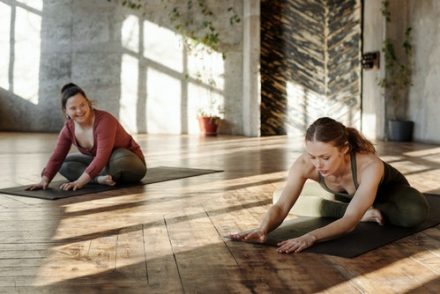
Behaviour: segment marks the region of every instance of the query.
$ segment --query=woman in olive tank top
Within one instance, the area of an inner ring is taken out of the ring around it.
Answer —
[[[315,121],[307,130],[305,138],[305,152],[294,162],[289,171],[287,180],[284,188],[274,193],[274,203],[267,212],[259,227],[250,231],[230,235],[233,240],[250,240],[260,242],[265,242],[268,233],[279,227],[294,205],[293,211],[300,215],[311,215],[336,218],[333,222],[299,237],[283,241],[278,244],[278,252],[283,253],[300,252],[316,243],[336,238],[352,231],[359,222],[375,222],[381,225],[385,222],[402,227],[410,227],[418,225],[426,219],[429,208],[426,200],[422,194],[411,186],[403,175],[390,165],[382,161],[377,155],[373,144],[369,141],[354,128],[346,127],[341,123],[327,117],[322,117]],[[306,194],[305,184],[308,179],[320,184],[327,197],[321,197],[320,192],[314,191],[315,195]]]

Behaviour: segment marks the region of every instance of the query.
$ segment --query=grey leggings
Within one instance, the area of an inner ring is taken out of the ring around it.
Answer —
[[[137,155],[127,149],[121,148],[114,150],[112,153],[108,163],[104,169],[98,175],[111,175],[113,180],[118,183],[135,183],[140,181],[146,174],[146,165]],[[94,158],[93,156],[77,153],[69,154],[64,161],[59,171],[64,177],[70,181],[74,181],[79,178]]]
[[[381,188],[372,207],[379,209],[382,214],[386,222],[403,227],[413,227],[423,222],[428,217],[429,209],[428,204],[423,194],[408,185],[400,185]],[[320,194],[316,194],[317,189],[316,186],[312,188],[309,187],[308,192],[302,193],[291,212],[300,215],[328,217],[337,218],[341,218],[347,209],[350,198],[341,196],[330,195],[330,193],[322,192],[322,187]],[[276,197],[280,197],[274,194],[274,203]],[[317,195],[322,195],[325,197],[315,196]]]

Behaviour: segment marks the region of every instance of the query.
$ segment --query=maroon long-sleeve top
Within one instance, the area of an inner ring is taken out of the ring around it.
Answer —
[[[126,148],[134,153],[145,163],[145,159],[140,147],[130,134],[128,134],[115,117],[109,113],[101,110],[94,109],[95,118],[93,128],[94,146],[90,149],[81,147],[75,137],[75,126],[73,121],[69,119],[65,124],[59,134],[56,146],[45,168],[41,174],[45,176],[51,181],[60,168],[70,149],[72,144],[76,146],[81,153],[93,156],[93,159],[85,171],[92,179],[98,175],[101,170],[105,167],[108,162],[113,150],[119,148]]]

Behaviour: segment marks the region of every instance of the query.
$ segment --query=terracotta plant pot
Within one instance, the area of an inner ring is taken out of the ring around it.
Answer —
[[[198,118],[201,134],[207,136],[216,136],[218,131],[219,121],[219,119],[220,118],[216,117],[199,116]]]

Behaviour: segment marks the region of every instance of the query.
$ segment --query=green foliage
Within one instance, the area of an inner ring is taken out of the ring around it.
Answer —
[[[402,113],[406,110],[401,108],[402,104],[405,103],[409,88],[412,84],[412,49],[411,36],[412,28],[407,26],[404,39],[401,45],[403,49],[396,48],[396,41],[389,38],[385,39],[383,43],[382,51],[384,55],[386,72],[384,78],[378,81],[378,85],[385,90],[385,98],[391,102],[391,111],[390,115],[396,118],[404,115],[399,115],[399,112]],[[382,1],[383,7],[382,12],[388,23],[391,19],[388,1]]]
[[[121,3],[121,5],[127,7],[131,9],[138,10],[142,8],[144,1],[142,0],[123,0]],[[112,2],[112,0],[107,0],[108,2]],[[117,0],[113,0],[115,1]]]
[[[385,0],[386,1],[382,1],[382,8],[381,10],[382,14],[385,18],[387,22],[390,22],[391,20],[391,14],[389,10],[389,1]]]
[[[216,98],[211,96],[208,100],[208,104],[204,106],[199,108],[197,112],[199,117],[210,117],[216,119],[221,119],[224,113],[224,110],[221,104]]]
[[[185,0],[187,5],[177,5],[179,1],[167,0],[161,0],[162,3],[165,10],[169,10],[168,15],[171,23],[176,31],[183,36],[192,40],[185,42],[193,47],[199,43],[203,44],[217,51],[219,50],[220,38],[219,33],[214,24],[216,16],[209,8],[206,3],[206,0]],[[121,5],[128,8],[139,11],[147,4],[147,0],[122,0]],[[240,17],[238,16],[233,7],[228,7],[227,12],[229,16],[229,22],[231,26],[235,25],[241,21]],[[203,16],[203,20],[196,22],[194,15]],[[112,2],[112,0],[107,0],[108,2]],[[118,2],[117,0],[113,0],[114,2]]]
[[[203,44],[217,51],[219,50],[220,38],[218,31],[214,24],[215,16],[206,4],[206,0],[196,0],[195,6],[193,0],[186,0],[186,7],[175,6],[174,1],[170,0],[161,0],[164,5],[165,9],[169,9],[170,6],[173,6],[169,13],[170,20],[173,25],[175,30],[183,36],[192,40],[187,42],[194,47],[199,43]],[[229,20],[231,26],[241,21],[240,17],[234,11],[233,7],[227,8],[227,13],[230,14]],[[194,15],[199,15],[203,16],[201,21],[197,22],[196,23]]]
[[[405,57],[403,61],[397,57],[396,52],[393,41],[390,39],[386,39],[383,44],[382,51],[384,53],[386,69],[387,69],[387,75],[384,79],[380,80],[379,85],[385,88],[407,89],[408,87],[412,85],[411,77],[412,73],[412,69],[410,59],[412,56],[411,33],[412,28],[408,27],[405,33],[405,38],[402,46],[404,49]],[[397,101],[397,98],[393,99]]]

